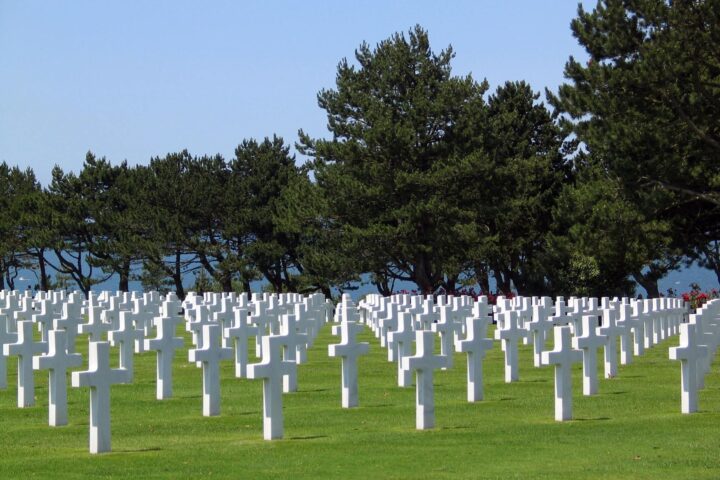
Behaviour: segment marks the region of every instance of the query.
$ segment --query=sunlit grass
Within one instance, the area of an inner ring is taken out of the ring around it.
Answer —
[[[88,389],[69,388],[69,426],[47,427],[47,372],[36,372],[36,407],[16,409],[15,359],[8,360],[8,389],[0,393],[0,478],[74,478],[83,477],[176,478],[186,477],[271,478],[720,478],[720,375],[713,369],[700,396],[700,413],[680,415],[680,363],[668,360],[668,347],[678,343],[674,338],[651,349],[629,366],[620,366],[618,378],[600,381],[600,393],[592,397],[581,396],[580,365],[574,369],[574,421],[559,424],[553,420],[553,369],[533,367],[530,347],[521,347],[520,382],[505,385],[499,343],[485,361],[485,400],[474,404],[466,403],[465,356],[456,353],[454,369],[435,373],[436,428],[431,431],[415,431],[415,389],[396,387],[396,365],[386,362],[386,353],[367,329],[360,339],[371,343],[370,354],[360,359],[360,408],[349,410],[340,408],[340,359],[327,358],[327,344],[337,342],[326,325],[309,353],[308,363],[299,366],[299,392],[284,395],[285,440],[263,441],[261,381],[234,378],[232,362],[225,362],[222,371],[222,415],[210,419],[201,415],[201,370],[187,362],[186,350],[176,354],[174,374],[174,399],[155,401],[155,353],[135,355],[135,383],[111,387],[112,453],[97,455],[88,454]]]

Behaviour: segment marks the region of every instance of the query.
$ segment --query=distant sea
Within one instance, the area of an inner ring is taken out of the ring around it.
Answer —
[[[707,291],[714,288],[720,289],[717,277],[713,271],[695,265],[673,272],[659,282],[660,291],[667,296],[668,289],[672,288],[677,295],[690,290],[690,284],[694,282],[700,285],[702,290]],[[36,272],[23,270],[15,281],[15,289],[22,290],[34,287],[38,282]],[[376,287],[367,281],[356,285],[356,289],[348,291],[353,299],[357,299],[369,293],[377,293]],[[117,290],[119,282],[116,276],[93,287],[94,291],[108,290],[113,291]],[[395,282],[394,291],[406,290],[410,291],[417,288],[413,282]],[[251,287],[254,292],[261,292],[266,282],[258,281],[252,283]],[[194,277],[190,275],[184,281],[185,286],[188,290],[194,283]],[[142,290],[141,282],[130,282],[130,289],[138,291]],[[638,285],[636,291],[636,295],[641,294],[646,298],[646,291]],[[496,288],[491,278],[491,289]]]

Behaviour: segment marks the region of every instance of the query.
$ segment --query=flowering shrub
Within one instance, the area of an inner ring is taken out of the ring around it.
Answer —
[[[713,289],[708,292],[703,292],[697,283],[690,284],[691,291],[682,293],[682,299],[686,302],[690,304],[691,308],[696,309],[701,307],[710,299],[718,298],[720,295],[717,289]]]

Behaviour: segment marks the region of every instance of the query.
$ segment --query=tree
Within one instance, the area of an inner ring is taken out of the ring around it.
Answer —
[[[659,296],[657,281],[677,261],[668,247],[671,228],[667,222],[647,218],[634,202],[625,198],[625,192],[619,180],[603,170],[601,166],[590,164],[581,169],[574,183],[566,185],[554,208],[555,224],[555,234],[549,238],[551,256],[557,263],[552,279],[554,289],[568,295],[591,296],[631,296],[634,291],[633,278],[644,287],[651,298]]]
[[[720,212],[720,164],[717,160],[720,149],[720,48],[720,4],[716,1],[602,0],[591,13],[579,7],[578,16],[572,23],[573,33],[591,57],[585,66],[571,57],[564,72],[571,83],[562,86],[552,102],[568,115],[580,140],[611,176],[616,177],[623,190],[623,197],[648,221],[671,222],[673,234],[667,244],[659,245],[653,257],[659,261],[669,246],[686,243],[685,252],[713,255],[707,246],[720,238],[717,226]],[[697,221],[690,225],[688,216]],[[683,232],[693,232],[692,238]]]
[[[34,207],[40,187],[31,168],[22,171],[16,166],[11,168],[4,161],[0,165],[0,289],[7,287],[11,289],[15,288],[15,282],[21,268],[30,268],[32,264],[32,256],[27,254],[34,240],[30,234],[28,223],[30,214],[34,211]]]
[[[250,266],[260,272],[276,292],[296,290],[295,278],[303,270],[297,259],[298,234],[280,228],[277,221],[278,204],[284,192],[302,173],[295,163],[295,157],[289,153],[289,147],[285,145],[283,139],[274,135],[272,139],[266,137],[260,144],[255,139],[246,139],[235,149],[235,158],[230,164],[229,189],[232,193],[228,213],[228,226],[225,235],[236,249],[236,256],[249,284]]]
[[[182,174],[178,180],[185,195],[182,200],[184,204],[183,222],[179,225],[190,250],[196,254],[199,262],[210,277],[224,291],[232,291],[232,281],[237,269],[237,263],[225,242],[224,232],[227,228],[227,220],[230,213],[230,205],[237,192],[230,190],[230,169],[221,155],[210,156],[194,157],[187,162],[187,171]]]
[[[88,245],[88,255],[87,260],[92,266],[101,268],[104,273],[119,276],[119,290],[128,291],[132,267],[141,261],[139,219],[141,206],[137,200],[141,184],[137,174],[139,170],[128,167],[126,161],[114,166],[103,157],[99,159],[89,152],[78,178],[85,205],[87,218],[92,227],[92,240]]]
[[[321,291],[329,298],[332,286],[344,291],[355,288],[352,282],[358,282],[363,271],[362,267],[365,263],[358,257],[364,252],[346,232],[342,225],[331,221],[330,208],[331,199],[325,198],[317,184],[311,181],[305,169],[301,170],[284,189],[281,196],[275,204],[274,222],[278,229],[296,238],[295,252],[297,257],[298,269],[301,273],[294,279],[298,292]]]
[[[505,82],[489,98],[483,148],[486,153],[469,179],[471,185],[483,185],[469,190],[470,200],[477,208],[477,223],[485,227],[486,233],[472,253],[476,275],[480,280],[483,290],[487,292],[487,272],[492,269],[499,290],[506,294],[510,292],[512,283],[522,295],[539,295],[547,292],[547,273],[542,263],[543,253],[547,246],[546,237],[552,223],[552,209],[563,184],[570,175],[564,157],[563,135],[553,116],[542,103],[538,103],[539,94],[535,93],[526,82]]]
[[[93,285],[100,283],[110,277],[112,272],[98,278],[95,274],[97,269],[88,259],[99,227],[91,213],[91,194],[87,184],[72,172],[66,174],[60,167],[55,166],[52,172],[52,180],[47,193],[50,217],[48,223],[55,237],[51,246],[58,262],[46,261],[57,273],[69,275],[87,298]],[[92,153],[87,153],[86,164],[96,161]]]
[[[373,273],[379,284],[384,276],[415,282],[422,291],[431,292],[442,285],[453,292],[457,281],[467,267],[465,256],[477,233],[470,206],[461,204],[456,196],[457,190],[463,183],[462,175],[472,170],[473,166],[467,155],[475,148],[477,132],[486,108],[482,96],[487,88],[486,81],[479,85],[469,76],[460,78],[451,75],[450,62],[454,55],[451,46],[437,54],[431,51],[427,32],[417,25],[408,35],[396,34],[372,48],[364,42],[355,53],[357,67],[344,58],[337,67],[336,89],[322,90],[318,95],[318,104],[326,111],[332,140],[313,139],[300,131],[300,151],[314,157],[314,175],[319,189],[328,201],[328,224],[342,226],[341,231],[365,251],[357,257],[364,262],[363,271]]]
[[[140,227],[143,240],[140,245],[146,277],[153,284],[162,284],[159,272],[163,272],[171,281],[179,298],[185,298],[183,278],[198,269],[197,254],[189,244],[188,233],[192,235],[195,228],[195,221],[192,217],[191,208],[193,197],[203,192],[192,192],[192,185],[187,179],[193,157],[185,149],[181,152],[167,154],[164,158],[158,157],[151,159],[149,166],[143,168],[142,176],[143,182],[137,200],[143,206]]]

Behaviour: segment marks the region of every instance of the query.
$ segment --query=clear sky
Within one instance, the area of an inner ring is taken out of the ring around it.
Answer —
[[[316,95],[321,88],[333,88],[337,63],[344,57],[351,58],[362,40],[372,45],[399,31],[407,31],[417,23],[429,31],[432,48],[438,52],[451,43],[456,53],[452,73],[490,81],[491,91],[506,80],[527,80],[536,90],[555,89],[563,82],[563,67],[569,56],[586,57],[568,27],[578,8],[575,0],[356,1],[350,2],[309,0],[301,1],[68,1],[0,0],[0,161],[34,169],[43,186],[48,183],[53,165],[78,172],[88,149],[116,163],[126,159],[131,164],[148,162],[151,157],[186,148],[195,155],[220,153],[230,160],[237,145],[245,138],[261,138],[276,133],[293,145],[300,127],[315,137],[327,135],[325,113],[317,106]],[[596,1],[586,0],[583,5],[591,9]]]

